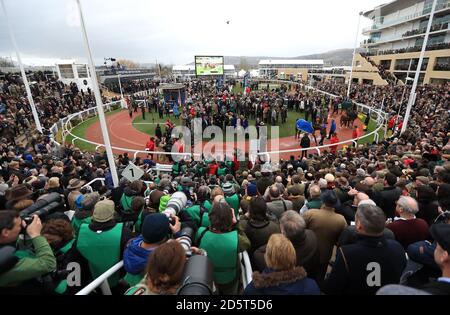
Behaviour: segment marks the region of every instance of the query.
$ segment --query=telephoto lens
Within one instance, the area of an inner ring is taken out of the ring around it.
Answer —
[[[185,207],[187,203],[187,199],[186,195],[182,192],[175,192],[171,197],[167,203],[167,206],[164,212],[167,216],[175,216]]]
[[[177,239],[184,249],[187,257],[191,257],[192,255],[191,247],[194,234],[194,230],[190,227],[184,227],[180,232],[181,236],[178,238]]]
[[[186,264],[185,270],[181,287],[178,290],[177,295],[213,295],[213,274],[214,268],[211,262],[207,256],[199,255],[192,255]]]

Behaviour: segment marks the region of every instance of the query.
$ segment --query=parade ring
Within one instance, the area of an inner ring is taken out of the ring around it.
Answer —
[[[143,157],[150,153],[157,155],[157,160],[165,162],[167,155],[172,155],[195,156],[195,154],[187,153],[175,153],[160,151],[151,152],[143,150],[146,142],[149,138],[149,135],[134,128],[132,122],[128,116],[128,111],[118,111],[108,115],[109,112],[121,108],[121,102],[117,101],[103,105],[106,115],[108,129],[113,151],[116,154],[122,154],[127,152],[134,157],[140,156]],[[287,159],[292,155],[297,155],[306,150],[311,151],[320,155],[331,147],[336,145],[340,148],[347,145],[356,145],[358,141],[362,140],[379,142],[381,136],[384,130],[384,138],[386,135],[386,127],[387,115],[386,113],[363,104],[355,103],[357,107],[357,112],[366,114],[368,113],[376,124],[376,128],[370,132],[358,138],[352,138],[352,129],[337,128],[337,132],[340,139],[345,139],[335,144],[325,144],[321,146],[312,146],[308,148],[299,148],[299,140],[293,136],[280,138],[279,141],[280,145],[278,150],[271,150],[269,145],[267,152],[259,152],[258,155],[263,156],[279,156],[280,158]],[[104,147],[102,135],[99,122],[94,122],[87,128],[84,136],[76,135],[74,130],[88,119],[97,115],[97,108],[94,107],[68,116],[52,126],[51,131],[55,139],[57,134],[60,130],[63,143],[69,142],[75,145],[85,144],[92,145],[92,150]],[[316,91],[320,93],[335,97],[337,96],[300,83],[280,80],[257,80],[261,83],[266,83],[292,85],[301,86],[307,89]],[[358,127],[362,126],[362,122],[358,119],[354,122]],[[138,95],[145,95],[148,91],[135,93]],[[333,118],[338,122],[339,116]],[[247,148],[250,144],[246,143]]]

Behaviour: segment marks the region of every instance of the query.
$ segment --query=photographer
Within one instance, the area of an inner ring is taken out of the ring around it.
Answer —
[[[210,200],[211,194],[211,189],[207,186],[200,186],[196,194],[197,199],[194,205],[183,210],[185,212],[189,215],[197,227],[206,227],[210,225],[208,214],[212,207]]]
[[[41,234],[42,225],[39,217],[35,215],[31,224],[27,226],[21,219],[18,212],[7,210],[0,212],[0,248],[9,245],[19,248],[18,239],[22,228],[26,228],[26,232],[31,241],[32,247],[27,250],[26,248],[16,250],[15,255],[18,258],[16,264],[8,270],[1,270],[0,279],[0,290],[4,293],[14,293],[18,294],[22,293],[39,293],[41,287],[38,285],[37,278],[55,270],[56,266],[56,259],[46,239]]]
[[[86,260],[78,253],[73,245],[75,241],[74,230],[71,225],[67,220],[59,219],[51,219],[44,224],[42,230],[42,235],[45,237],[52,249],[57,262],[57,266],[55,274],[51,278],[52,292],[59,294],[72,295],[79,291],[82,287],[88,284],[89,278],[86,273],[82,273],[81,285],[69,287],[67,283],[67,274],[68,276],[67,266],[69,263],[76,262],[82,265],[82,269],[88,268]]]
[[[120,261],[125,247],[128,242],[132,237],[132,232],[121,223],[117,223],[114,210],[115,206],[113,201],[109,200],[103,200],[96,203],[90,224],[81,224],[77,241],[75,246],[80,254],[88,261],[91,274],[93,278],[96,278]],[[118,283],[119,273],[109,278],[110,287],[115,287]]]
[[[180,286],[183,278],[183,274],[186,261],[185,250],[177,241],[169,241],[159,246],[150,254],[146,270],[147,274],[145,278],[137,285],[129,289],[125,294],[128,295],[172,295],[176,294],[177,290]]]
[[[214,281],[218,289],[220,294],[237,294],[239,281],[239,267],[238,252],[242,252],[246,250],[250,247],[250,242],[246,235],[236,227],[236,219],[234,216],[234,210],[229,206],[224,197],[219,195],[214,200],[213,207],[209,217],[211,224],[206,228],[202,227],[198,229],[196,240],[198,247],[205,250],[213,264],[214,268]]]
[[[169,219],[166,215],[159,213],[155,213],[146,216],[141,228],[142,230],[141,235],[131,240],[128,244],[123,255],[124,267],[128,274],[124,278],[126,282],[132,286],[139,282],[145,276],[145,269],[149,256],[155,248],[166,242],[174,235],[180,231],[181,225],[178,217],[174,217],[175,222],[171,224]]]

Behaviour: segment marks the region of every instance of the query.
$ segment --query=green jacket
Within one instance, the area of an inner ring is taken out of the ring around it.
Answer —
[[[21,251],[16,252],[16,256],[20,259],[14,267],[0,276],[0,287],[10,287],[19,285],[25,281],[30,280],[53,271],[56,269],[56,259],[51,248],[46,239],[42,236],[38,236],[31,240],[34,249],[34,253],[26,255],[26,257],[20,253]]]

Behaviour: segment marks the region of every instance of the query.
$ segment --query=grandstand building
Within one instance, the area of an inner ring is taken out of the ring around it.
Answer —
[[[185,80],[188,79],[194,78],[196,77],[195,70],[195,65],[175,65],[172,69],[172,75],[177,79]],[[238,74],[237,73],[234,65],[224,65],[224,74],[226,78],[236,78]]]
[[[414,78],[432,6],[433,0],[397,0],[381,5],[363,14],[363,16],[372,20],[372,25],[361,32],[369,37],[360,44],[366,53],[356,54],[353,68],[353,82],[358,83],[363,83],[379,85],[386,85],[390,83],[404,84],[407,77]],[[450,80],[450,31],[449,27],[450,13],[450,0],[438,0],[419,79],[419,84],[442,84]]]
[[[258,66],[259,74],[261,77],[268,78],[289,79],[292,75],[297,80],[307,80],[309,70],[321,70],[324,64],[323,60],[260,60]]]

